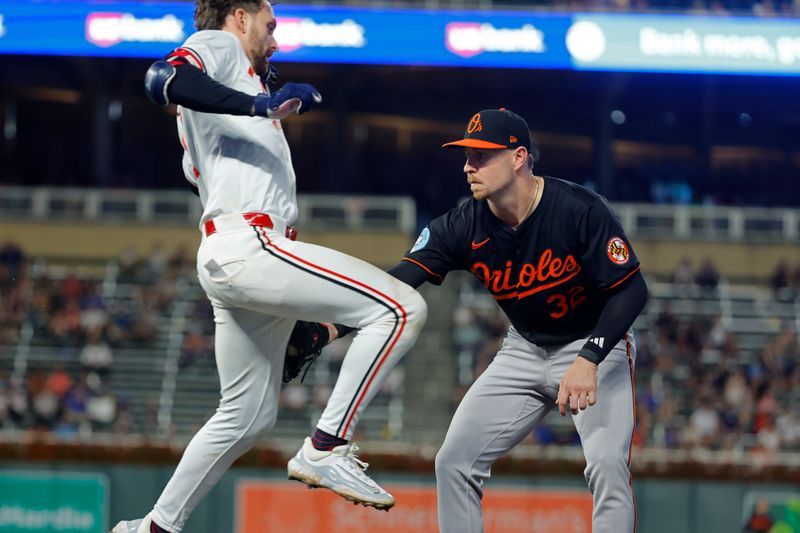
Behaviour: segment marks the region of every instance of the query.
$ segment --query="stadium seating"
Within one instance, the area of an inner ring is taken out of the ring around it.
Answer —
[[[70,440],[101,434],[140,434],[152,439],[188,439],[214,411],[220,396],[213,353],[213,323],[210,307],[189,263],[179,257],[143,260],[124,255],[104,268],[84,271],[46,266],[43,261],[4,263],[3,272],[16,272],[1,284],[0,389],[0,435],[12,438],[20,432],[45,431]],[[779,451],[800,449],[800,416],[795,407],[800,381],[798,330],[800,309],[788,287],[732,285],[711,271],[712,275],[681,274],[671,283],[650,281],[650,303],[635,325],[637,344],[638,445],[658,448]],[[453,304],[439,306],[417,348],[396,370],[365,413],[357,437],[361,439],[438,441],[460,397],[495,355],[508,323],[493,301],[468,274],[459,275],[426,297]],[[329,346],[301,383],[296,381],[282,388],[280,417],[271,438],[297,439],[310,431],[330,393],[348,343],[347,337]],[[577,436],[569,419],[551,415],[527,442],[542,444],[577,444]],[[426,399],[430,392],[417,387],[425,376],[434,376],[442,401]]]
[[[8,342],[0,346],[0,407],[11,403],[12,391],[21,386],[26,405],[11,416],[0,416],[2,429],[55,431],[65,437],[88,436],[94,432],[137,433],[157,438],[189,438],[213,412],[219,400],[219,385],[213,353],[213,320],[210,306],[190,267],[154,275],[146,262],[136,262],[129,268],[121,268],[119,263],[111,263],[104,274],[71,275],[60,269],[46,269],[11,284],[10,293],[22,285],[31,285],[48,308],[41,312],[30,299]],[[296,438],[310,431],[331,391],[348,340],[330,345],[322,359],[312,367],[303,384],[293,383],[283,389],[281,415],[274,435]],[[396,369],[363,418],[359,435],[379,440],[398,436],[402,429],[403,365]],[[111,409],[115,415],[105,424],[92,423],[85,411],[76,416],[69,403],[79,388],[89,400],[112,393]],[[114,357],[107,368],[87,367],[80,356],[91,335],[85,325],[88,320],[95,320],[103,332],[100,341]],[[66,386],[52,399],[45,384],[56,369],[64,369]],[[84,305],[90,292],[94,295],[98,317],[92,318],[93,310]],[[40,417],[38,404],[52,406],[52,416]],[[5,297],[2,301],[6,305],[13,300]]]
[[[714,287],[700,287],[696,283],[684,284],[650,282],[650,302],[634,326],[637,339],[636,392],[638,404],[637,444],[665,448],[694,448],[780,451],[798,449],[800,424],[791,400],[797,394],[791,388],[798,375],[796,362],[800,349],[797,336],[799,312],[796,302],[776,300],[772,291],[757,286],[731,286],[724,282]],[[462,392],[491,360],[505,331],[507,323],[497,307],[472,280],[464,279],[461,291],[461,303],[455,311],[453,341],[459,364],[459,382]],[[578,442],[573,426],[568,420],[551,415],[530,439],[541,444]]]

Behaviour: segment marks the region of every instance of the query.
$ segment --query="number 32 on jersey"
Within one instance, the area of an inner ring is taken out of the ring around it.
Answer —
[[[553,307],[549,315],[556,319],[559,319],[565,316],[570,310],[574,309],[579,305],[586,300],[585,288],[581,286],[577,286],[569,289],[566,294],[559,293],[550,295],[545,301]]]

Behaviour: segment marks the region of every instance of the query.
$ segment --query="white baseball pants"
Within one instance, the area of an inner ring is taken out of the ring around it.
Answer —
[[[333,391],[317,427],[330,434],[349,440],[360,416],[394,366],[415,341],[427,316],[427,305],[416,290],[363,261],[320,246],[288,240],[284,221],[271,216],[272,228],[250,226],[239,213],[214,218],[215,232],[202,240],[197,257],[198,277],[213,306],[216,326],[215,349],[222,396],[216,412],[194,436],[150,516],[158,525],[176,533],[181,531],[191,512],[234,462],[276,423],[285,350],[296,319],[342,323],[360,329],[347,353]]]

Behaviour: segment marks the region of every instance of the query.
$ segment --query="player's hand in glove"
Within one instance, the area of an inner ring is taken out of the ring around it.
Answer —
[[[301,383],[312,363],[320,355],[323,348],[329,343],[331,335],[328,324],[316,322],[301,321],[296,322],[287,346],[283,372],[283,382],[287,383],[296,377],[305,369],[301,378]]]
[[[262,116],[280,120],[295,112],[302,115],[314,105],[322,102],[322,96],[311,84],[288,82],[279,89],[270,95],[260,94],[254,97],[253,108],[255,116]]]

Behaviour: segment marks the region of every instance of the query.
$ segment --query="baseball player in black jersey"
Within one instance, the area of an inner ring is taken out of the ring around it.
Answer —
[[[635,504],[629,467],[635,416],[634,378],[635,346],[630,327],[646,302],[647,288],[632,247],[605,198],[579,185],[554,178],[533,175],[533,166],[537,156],[526,121],[506,109],[490,109],[473,115],[462,139],[443,146],[463,148],[466,153],[465,172],[473,198],[432,221],[400,263],[388,272],[415,288],[426,281],[439,285],[449,271],[466,270],[476,276],[506,313],[512,324],[496,357],[468,391],[456,411],[436,460],[439,528],[442,533],[483,532],[481,501],[483,481],[489,477],[492,464],[527,436],[538,422],[556,405],[563,416],[570,411],[580,436],[587,464],[585,474],[594,502],[592,532],[597,533],[633,533],[636,528]]]

